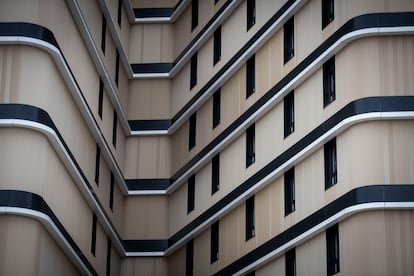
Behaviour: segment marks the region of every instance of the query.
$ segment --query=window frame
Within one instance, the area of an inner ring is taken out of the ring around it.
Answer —
[[[247,0],[246,3],[246,17],[247,27],[246,25],[247,30],[248,32],[250,28],[255,25],[256,19],[256,5],[255,0]]]
[[[334,0],[322,0],[322,30],[333,21],[335,17],[334,14]]]
[[[108,236],[107,239],[107,250],[106,267],[106,275],[108,276],[110,275],[111,265],[111,261],[112,243],[110,238]]]
[[[98,105],[98,114],[100,118],[101,119],[102,119],[103,111],[103,104],[104,84],[102,79],[100,77],[99,79],[99,88]]]
[[[193,56],[191,57],[190,66],[190,90],[197,85],[197,58],[198,52],[195,52]]]
[[[327,275],[332,275],[337,273],[340,272],[340,254],[339,233],[339,229],[338,224],[335,224],[327,229],[326,230],[326,245],[327,267]]]
[[[117,132],[118,118],[117,113],[115,108],[114,107],[113,120],[112,137],[112,143],[114,147],[115,148],[116,148],[117,140]]]
[[[210,259],[210,263],[213,263],[219,259],[219,222],[218,220],[212,224],[210,229],[211,233],[211,245],[210,249],[211,249]]]
[[[119,52],[120,51],[116,50],[116,54],[115,71],[115,82],[117,87],[119,87],[119,74],[120,58]]]
[[[295,121],[294,100],[294,90],[293,90],[286,95],[284,99],[284,138],[285,138],[295,131]]]
[[[285,216],[286,216],[295,211],[295,167],[293,167],[289,169],[289,170],[285,172],[284,177],[284,189],[285,209]]]
[[[255,196],[253,195],[245,201],[246,221],[246,232],[245,230],[246,238],[246,242],[255,236]]]
[[[117,21],[120,29],[121,29],[122,15],[122,0],[118,0],[118,4],[117,17]]]
[[[114,199],[114,193],[115,179],[114,175],[111,170],[110,179],[110,189],[109,204],[110,210],[113,211]]]
[[[192,0],[191,9],[191,31],[192,31],[198,26],[199,8],[199,4],[198,0]]]
[[[255,93],[255,55],[253,55],[247,60],[246,65],[246,99],[250,97],[251,95]]]
[[[296,255],[295,248],[293,248],[285,252],[285,275],[288,276],[296,276]]]
[[[336,100],[336,86],[335,65],[335,56],[332,56],[330,59],[323,64],[323,104],[324,108]]]
[[[221,25],[214,31],[213,42],[213,65],[214,65],[221,60]]]
[[[252,124],[246,131],[246,168],[255,163],[255,124]]]
[[[100,170],[100,158],[101,152],[100,148],[98,144],[96,144],[95,168],[95,176],[94,180],[98,187],[99,186]]]
[[[213,123],[213,129],[217,127],[220,123],[221,119],[221,89],[219,88],[213,95],[213,117],[212,121]]]
[[[326,190],[338,183],[337,157],[337,154],[336,137],[333,138],[324,145],[324,164],[325,186],[325,190]]]
[[[102,21],[101,38],[101,49],[104,55],[105,55],[106,47],[106,32],[107,24],[106,19],[103,13],[102,15]]]
[[[186,276],[193,276],[194,274],[194,240],[192,239],[186,243]]]
[[[195,173],[188,178],[187,189],[187,214],[191,213],[194,210],[195,206]]]
[[[294,57],[294,50],[295,46],[294,37],[294,16],[292,16],[284,25],[284,65]]]
[[[212,159],[212,191],[211,193],[212,195],[216,193],[220,188],[220,155],[218,152]]]
[[[189,146],[189,150],[190,150],[195,147],[196,143],[196,125],[197,120],[196,115],[198,113],[194,112],[190,117],[189,120],[189,140],[188,144]]]
[[[92,226],[91,241],[91,252],[95,257],[96,251],[96,241],[97,223],[97,217],[95,213],[93,212]]]

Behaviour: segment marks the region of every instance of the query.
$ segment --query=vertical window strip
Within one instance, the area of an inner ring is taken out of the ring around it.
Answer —
[[[102,24],[101,41],[101,49],[103,53],[104,54],[105,54],[106,46],[106,19],[103,13],[102,16]]]
[[[294,91],[291,91],[284,99],[284,138],[285,138],[294,132],[294,105]]]
[[[98,107],[98,114],[102,120],[103,108],[103,101],[104,85],[102,80],[100,77],[99,84],[99,90]]]
[[[285,23],[284,28],[284,63],[287,63],[294,55],[294,18],[293,16]]]
[[[220,26],[215,30],[214,35],[214,40],[213,57],[214,55],[213,62],[214,66],[221,58],[221,26]]]
[[[109,276],[110,276],[111,264],[111,258],[112,244],[111,240],[108,236],[107,239],[107,250],[106,267],[106,275]]]
[[[336,142],[336,138],[334,138],[328,142],[324,145],[324,156],[325,178],[325,189],[329,188],[337,183],[337,155]]]
[[[284,182],[285,202],[285,216],[295,211],[295,182],[294,171],[294,167],[293,167],[287,171],[284,175]]]
[[[213,98],[213,129],[219,125],[220,124],[221,114],[221,89],[219,89],[214,93]]]
[[[334,0],[322,0],[322,29],[324,29],[328,24],[334,20]]]
[[[109,206],[111,210],[112,211],[113,211],[114,195],[114,186],[115,182],[114,175],[111,171],[110,180],[110,193],[109,202]]]
[[[115,72],[115,82],[118,88],[119,82],[119,68],[120,58],[118,50],[116,52],[116,62],[115,67],[116,65]]]
[[[246,98],[247,98],[255,92],[255,55],[253,55],[246,63]]]
[[[100,166],[100,153],[101,155],[100,149],[98,144],[96,144],[96,151],[95,168],[95,182],[99,187],[99,182]]]
[[[325,107],[334,101],[335,101],[336,97],[335,78],[335,56],[334,56],[328,60],[323,66],[323,90],[324,96],[323,101],[324,107]]]
[[[117,113],[115,109],[114,108],[113,118],[113,122],[112,139],[112,143],[115,148],[116,148],[117,136],[117,128],[118,122]]]
[[[338,224],[335,224],[326,230],[326,239],[327,261],[327,275],[332,275],[339,272],[340,270],[339,241],[339,237]]]
[[[122,0],[118,0],[118,4],[117,19],[119,27],[121,28],[122,16]]]
[[[212,194],[216,193],[220,188],[220,155],[218,154],[212,158]]]
[[[247,13],[247,31],[255,24],[256,18],[256,9],[255,0],[247,0],[247,9],[246,7]]]
[[[197,83],[197,51],[192,57],[190,63],[190,91]]]
[[[196,142],[196,113],[195,113],[190,117],[189,122],[189,150],[190,150],[195,146]]]
[[[211,254],[210,258],[211,264],[219,259],[219,221],[217,221],[211,225]]]
[[[198,23],[198,13],[199,5],[198,0],[192,0],[192,17],[191,26],[191,30],[193,30],[197,27]]]
[[[186,276],[193,276],[194,274],[194,243],[193,239],[189,241],[188,241],[186,245]]]
[[[255,162],[255,126],[253,123],[246,131],[246,168],[248,167]]]
[[[195,175],[192,175],[188,180],[188,188],[187,213],[189,213],[194,210],[195,204]]]
[[[255,224],[254,222],[255,218],[254,214],[255,212],[255,208],[254,195],[247,199],[246,202],[245,206],[246,210],[246,241],[250,239],[255,236]]]
[[[97,218],[95,213],[93,213],[92,231],[91,240],[91,252],[95,257],[96,249],[96,238],[97,222]]]
[[[291,249],[285,253],[285,275],[288,276],[296,276],[296,257],[295,248],[293,248]]]

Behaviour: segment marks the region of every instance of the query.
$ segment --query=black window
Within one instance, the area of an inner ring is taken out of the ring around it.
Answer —
[[[220,189],[220,155],[218,154],[212,158],[212,195]]]
[[[114,108],[113,118],[113,122],[112,139],[112,143],[114,147],[116,147],[117,137],[117,128],[118,122],[117,113],[115,109]]]
[[[96,238],[97,222],[97,218],[94,212],[93,215],[92,230],[91,247],[91,252],[95,257],[96,247]]]
[[[117,19],[119,27],[121,28],[121,21],[122,17],[121,19],[122,13],[122,0],[118,0],[118,6]]]
[[[324,96],[323,101],[324,107],[328,105],[335,100],[336,97],[335,92],[335,58],[334,55],[331,59],[326,62],[323,66],[323,90]]]
[[[285,23],[284,28],[284,63],[288,62],[294,55],[294,18],[293,16]]]
[[[100,77],[99,86],[99,91],[98,108],[98,114],[102,120],[103,106],[103,99],[104,85],[102,80]]]
[[[255,276],[255,271],[252,271],[247,274],[245,275],[248,276]]]
[[[248,30],[255,24],[256,18],[256,11],[255,0],[247,0],[247,30]]]
[[[294,132],[294,91],[291,91],[284,99],[284,136],[285,138],[293,132]]]
[[[246,98],[247,98],[255,92],[255,55],[253,55],[246,63]]]
[[[296,276],[296,259],[295,248],[291,249],[285,253],[285,272],[286,276]]]
[[[215,4],[220,1],[218,0],[214,0],[214,4]]]
[[[219,89],[214,93],[213,98],[213,128],[220,124],[221,110],[221,89]]]
[[[322,0],[322,29],[324,29],[328,24],[334,20],[334,0]]]
[[[340,270],[339,253],[339,241],[338,224],[336,224],[326,230],[326,238],[327,260],[327,275],[331,275],[339,272]]]
[[[190,117],[189,122],[189,150],[190,150],[195,146],[196,142],[196,113],[195,113]]]
[[[253,123],[246,131],[246,167],[248,167],[255,162],[255,126]]]
[[[189,213],[194,210],[195,202],[195,175],[192,175],[188,180],[188,190],[187,213]]]
[[[115,72],[115,82],[118,87],[119,81],[119,68],[120,58],[118,50],[116,52],[116,62],[115,67],[116,65]]]
[[[95,169],[95,181],[98,186],[99,186],[99,182],[100,166],[100,153],[101,155],[100,149],[98,143],[96,146],[96,152]]]
[[[104,15],[102,13],[102,23],[101,40],[101,48],[103,53],[105,54],[106,44],[106,19]]]
[[[246,207],[246,241],[250,239],[255,236],[255,227],[254,222],[255,218],[254,213],[254,196],[251,196],[250,198],[246,200],[245,209]]]
[[[284,184],[285,204],[285,216],[289,214],[295,210],[295,182],[294,171],[294,167],[293,167],[287,171],[284,175]]]
[[[192,13],[191,30],[193,30],[197,27],[198,23],[198,8],[199,10],[198,0],[192,0]]]
[[[190,91],[197,83],[197,51],[192,57],[191,59],[190,66]]]
[[[193,271],[194,253],[194,244],[193,240],[191,240],[187,242],[186,247],[186,276],[192,276],[194,275]]]
[[[214,43],[213,56],[214,56],[213,60],[213,64],[216,64],[221,58],[221,26],[219,26],[214,33]]]
[[[325,189],[329,188],[337,183],[337,157],[336,142],[336,138],[334,138],[328,142],[324,145],[324,156],[325,178]]]
[[[212,263],[219,259],[219,221],[216,221],[216,222],[212,224],[211,229],[211,263]]]
[[[114,194],[114,184],[115,182],[114,175],[111,171],[110,180],[110,189],[109,206],[111,210],[113,210]]]
[[[111,265],[111,257],[112,245],[111,240],[108,236],[107,239],[107,252],[106,269],[106,275],[108,276],[110,275]]]

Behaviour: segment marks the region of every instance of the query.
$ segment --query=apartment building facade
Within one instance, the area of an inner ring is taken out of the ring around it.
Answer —
[[[191,0],[1,0],[0,8],[0,275],[389,275],[414,275],[414,23],[414,2],[410,0]]]

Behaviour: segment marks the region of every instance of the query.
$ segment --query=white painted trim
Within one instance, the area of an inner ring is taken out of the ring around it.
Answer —
[[[132,12],[132,21],[130,16],[130,19],[132,23],[171,23],[175,22],[191,2],[191,0],[185,0],[181,2],[177,9],[173,12],[171,16],[167,17],[156,17],[140,18],[136,18],[134,12],[133,14],[133,9],[130,0],[127,0],[127,1]]]
[[[18,215],[22,216],[29,217],[38,221],[42,224],[57,243],[63,251],[69,258],[72,262],[83,274],[88,275],[93,275],[84,263],[75,252],[72,247],[49,216],[41,212],[29,209],[17,207],[8,207],[0,206],[0,214],[7,215]]]
[[[155,251],[153,252],[126,252],[125,255],[127,257],[164,257],[165,255],[164,251]]]
[[[58,49],[53,45],[38,39],[28,37],[8,36],[2,36],[0,39],[0,44],[18,44],[34,46],[42,49],[48,52],[52,57],[74,100],[87,125],[96,141],[101,149],[102,154],[114,175],[120,189],[124,194],[128,194],[128,190],[123,176],[107,144],[103,135],[95,121],[93,115],[90,111],[86,102],[83,97],[81,92],[78,87],[74,78],[59,49]]]
[[[360,204],[348,207],[341,211],[324,221],[313,227],[304,233],[295,238],[269,253],[258,260],[248,265],[241,270],[232,275],[243,275],[251,271],[260,267],[283,254],[288,250],[303,243],[308,240],[320,233],[334,224],[338,222],[342,221],[348,217],[353,215],[357,213],[374,210],[401,209],[414,209],[414,202],[378,202],[374,203],[370,203]]]
[[[209,227],[213,223],[244,202],[248,198],[262,189],[279,177],[287,170],[291,167],[307,157],[324,145],[327,142],[334,137],[338,135],[353,125],[364,121],[379,120],[414,119],[414,111],[410,111],[406,112],[402,111],[403,112],[380,112],[366,113],[349,117],[339,123],[295,155],[279,167],[267,175],[253,186],[247,190],[219,211],[210,217],[166,250],[166,256],[172,253],[193,237],[197,235]]]
[[[124,249],[122,243],[118,237],[116,231],[108,220],[104,212],[100,207],[86,183],[77,169],[69,154],[60,140],[56,132],[51,128],[43,124],[31,121],[20,119],[0,119],[0,127],[18,127],[25,128],[37,131],[45,135],[51,144],[76,184],[90,207],[97,215],[99,221],[105,230],[105,231],[111,238],[115,247],[121,255],[124,254]]]

